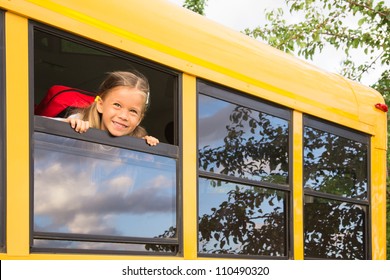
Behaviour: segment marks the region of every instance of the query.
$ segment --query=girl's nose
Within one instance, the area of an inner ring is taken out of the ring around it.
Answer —
[[[128,116],[129,114],[128,110],[124,109],[122,109],[121,111],[120,109],[119,117],[125,120],[128,120]]]

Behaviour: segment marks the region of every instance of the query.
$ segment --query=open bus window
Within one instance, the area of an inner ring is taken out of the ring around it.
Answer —
[[[33,33],[34,39],[34,106],[38,105],[53,85],[62,85],[76,88],[95,93],[107,72],[118,71],[123,71],[135,69],[146,76],[150,85],[150,106],[141,124],[149,133],[157,138],[163,143],[178,145],[176,114],[177,110],[176,105],[178,82],[178,74],[169,69],[121,52],[98,45],[80,38],[76,38],[58,31],[54,32],[41,28],[35,28]]]
[[[177,220],[178,180],[177,167],[179,158],[177,124],[178,73],[166,68],[119,51],[46,27],[35,24],[33,29],[34,55],[34,95],[33,102],[35,106],[41,103],[49,89],[54,85],[62,85],[95,93],[108,72],[116,71],[137,70],[146,76],[150,85],[150,106],[141,124],[152,135],[160,140],[160,144],[152,148],[144,144],[144,140],[128,137],[110,137],[104,130],[90,130],[86,135],[80,135],[71,130],[68,124],[45,118],[35,117],[33,139],[33,197],[32,251],[38,252],[57,251],[76,252],[80,250],[91,252],[138,253],[147,254],[177,254],[179,249],[179,238]],[[169,230],[169,237],[163,234]]]

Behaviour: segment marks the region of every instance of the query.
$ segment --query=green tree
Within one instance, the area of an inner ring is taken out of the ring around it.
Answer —
[[[201,15],[205,15],[204,12],[205,8],[207,4],[207,0],[185,0],[184,4],[183,2],[183,7],[188,9]]]
[[[304,15],[303,20],[297,23],[288,24],[285,18],[285,11],[281,8],[266,13],[266,18],[269,23],[253,29],[246,29],[242,31],[249,36],[266,42],[272,46],[288,53],[294,53],[309,60],[313,59],[314,55],[322,52],[325,46],[332,46],[339,50],[343,50],[346,56],[342,63],[341,74],[353,80],[360,81],[364,75],[369,75],[372,70],[381,65],[384,69],[379,79],[370,86],[378,90],[385,97],[386,101],[390,101],[390,39],[389,35],[390,25],[390,8],[385,5],[385,1],[371,0],[285,0],[291,15],[300,18]],[[183,6],[204,16],[207,4],[207,0],[185,0]],[[355,60],[362,57],[366,57],[365,62]]]
[[[291,15],[296,15],[304,20],[297,23],[288,24],[285,18],[285,13],[283,9],[272,10],[266,13],[266,18],[269,22],[265,26],[244,30],[246,34],[257,39],[260,39],[275,47],[288,53],[294,53],[309,60],[313,59],[314,55],[322,52],[325,47],[331,46],[345,53],[345,58],[342,62],[341,74],[348,78],[359,81],[379,65],[383,66],[384,70],[379,80],[372,86],[380,90],[383,95],[388,95],[390,89],[389,85],[390,45],[389,36],[390,9],[384,5],[384,1],[356,0],[285,0],[290,10]],[[366,58],[363,62],[361,58]]]

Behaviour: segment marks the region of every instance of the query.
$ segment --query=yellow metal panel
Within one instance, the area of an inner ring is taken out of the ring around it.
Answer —
[[[293,201],[294,259],[303,259],[303,253],[302,129],[302,113],[309,114],[374,135],[372,145],[372,192],[371,201],[374,206],[371,212],[373,220],[380,226],[372,230],[373,259],[382,259],[385,255],[385,185],[386,115],[373,107],[384,100],[379,93],[336,75],[322,71],[316,67],[270,47],[166,1],[154,0],[152,5],[149,1],[135,0],[112,0],[108,5],[106,0],[0,0],[0,7],[13,12],[6,15],[7,103],[7,221],[7,247],[10,257],[26,256],[29,249],[29,165],[28,120],[27,17],[125,51],[141,56],[184,72],[183,93],[183,218],[184,257],[188,259],[197,258],[196,167],[196,106],[195,75],[286,106],[294,109],[294,150]]]
[[[387,149],[387,113],[375,108],[375,104],[380,103],[385,104],[383,97],[376,91],[370,88],[359,83],[351,82],[352,88],[356,96],[358,104],[360,122],[369,124],[374,126],[376,139],[373,144],[374,144],[376,148],[383,149]]]
[[[197,231],[197,172],[197,142],[196,119],[197,115],[196,108],[196,78],[188,75],[183,74],[183,105],[182,109],[184,122],[183,125],[183,187],[183,230],[184,256],[185,259],[195,259],[197,256],[197,242],[198,238]]]
[[[112,0],[108,6],[105,0],[87,0],[83,1],[71,0],[18,0],[10,1],[0,0],[0,5],[12,9],[29,17],[80,35],[147,58],[180,70],[189,74],[211,80],[284,105],[315,116],[324,118],[375,135],[372,120],[373,115],[359,107],[357,93],[353,89],[355,85],[337,75],[326,72],[308,63],[259,42],[201,16],[163,0],[154,0],[152,4],[148,1],[134,0]],[[370,99],[375,102],[382,100],[379,94],[372,90]]]
[[[301,260],[304,258],[303,231],[303,149],[302,151],[303,143],[303,117],[301,112],[294,111],[293,116],[293,206],[293,235],[294,257],[295,260]]]
[[[372,245],[372,259],[378,260],[382,260],[386,259],[386,151],[373,148],[371,150],[372,155],[371,158],[371,164],[373,172],[371,174],[371,205],[374,207],[371,207],[372,233],[371,239]],[[373,137],[373,143],[377,142],[376,141],[375,137]]]
[[[6,102],[7,120],[6,124],[7,134],[7,202],[6,247],[8,255],[21,256],[29,255],[29,215],[30,211],[29,206],[29,119],[28,96],[28,27],[27,20],[16,15],[8,12],[5,18],[6,64]]]

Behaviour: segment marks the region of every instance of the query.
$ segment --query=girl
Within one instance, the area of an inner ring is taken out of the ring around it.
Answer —
[[[84,133],[91,127],[107,131],[114,136],[122,136],[127,135],[145,139],[150,146],[154,146],[158,144],[159,140],[152,136],[148,136],[146,130],[139,125],[142,120],[149,105],[149,85],[146,77],[137,71],[131,72],[118,71],[109,73],[107,77],[100,86],[99,93],[96,97],[94,102],[88,107],[69,117],[66,120],[74,130],[80,133]]]

